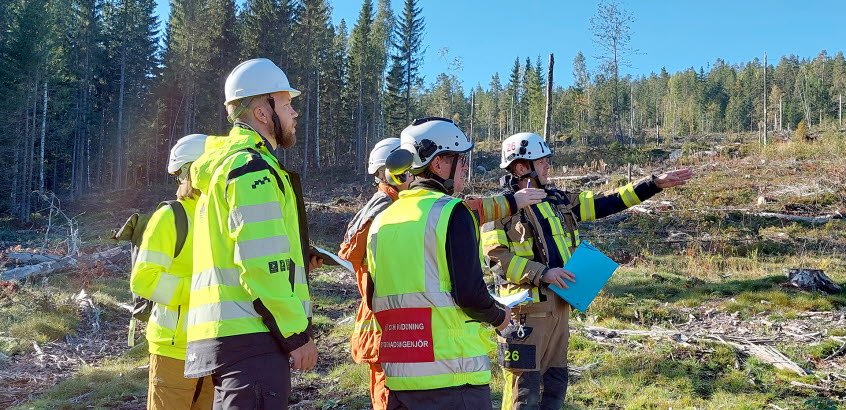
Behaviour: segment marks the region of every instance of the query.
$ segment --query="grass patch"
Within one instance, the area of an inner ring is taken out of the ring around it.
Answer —
[[[365,408],[369,406],[370,402],[369,392],[370,378],[370,374],[369,365],[349,362],[334,368],[328,375],[330,380],[336,380],[337,382],[330,386],[328,393],[337,393],[331,396],[337,395],[341,397],[341,404],[355,408]]]
[[[79,321],[76,304],[72,300],[72,293],[48,286],[36,288],[28,286],[22,286],[19,291],[11,294],[0,302],[0,336],[6,336],[0,338],[0,352],[9,355],[33,349],[32,341],[42,343],[59,340],[74,333]]]
[[[109,409],[118,407],[129,402],[137,402],[146,394],[148,369],[139,367],[146,365],[148,356],[146,343],[142,343],[120,357],[106,361],[97,366],[86,366],[79,370],[74,376],[59,383],[33,402],[17,407],[20,410],[28,409],[36,410]]]

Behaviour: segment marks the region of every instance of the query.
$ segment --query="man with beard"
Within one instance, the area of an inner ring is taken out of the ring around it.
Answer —
[[[295,144],[296,111],[291,107],[291,99],[301,93],[290,86],[286,74],[268,59],[255,59],[241,63],[230,74],[225,83],[226,106],[233,128],[228,136],[207,138],[205,154],[192,165],[195,186],[202,194],[196,207],[194,245],[194,264],[187,324],[188,340],[185,377],[212,376],[215,392],[214,409],[286,408],[290,391],[290,368],[308,370],[316,365],[317,350],[311,336],[311,307],[306,272],[321,265],[322,259],[309,256],[308,235],[299,176],[281,166],[275,154],[279,147],[288,148]]]

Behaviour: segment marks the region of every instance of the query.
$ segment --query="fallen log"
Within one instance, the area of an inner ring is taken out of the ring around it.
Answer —
[[[36,264],[58,260],[62,257],[59,256],[47,255],[35,253],[21,252],[11,252],[6,254],[6,258],[11,262],[17,264],[23,265],[24,264]]]
[[[21,280],[30,276],[51,274],[64,271],[77,266],[77,260],[69,256],[53,261],[45,262],[35,265],[31,265],[8,270],[4,272],[0,275],[0,279],[5,280]]]
[[[803,388],[820,392],[832,394],[836,395],[840,397],[846,396],[846,392],[840,391],[842,390],[837,390],[827,387],[818,386],[800,382],[795,381],[791,381],[791,386]]]
[[[95,262],[100,261],[105,261],[114,264],[121,262],[124,258],[129,258],[130,254],[129,250],[122,247],[115,247],[89,255],[82,255],[79,260]]]
[[[791,371],[801,376],[809,375],[809,372],[804,369],[771,346],[766,346],[751,344],[744,344],[743,349],[756,358],[770,364],[779,369]]]

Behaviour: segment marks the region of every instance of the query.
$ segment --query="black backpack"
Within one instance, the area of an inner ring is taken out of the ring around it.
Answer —
[[[125,240],[130,242],[131,246],[131,259],[132,267],[134,267],[145,229],[152,214],[143,214],[134,213],[127,220],[121,228],[115,232],[112,238],[120,241]],[[169,206],[174,212],[177,237],[174,253],[174,259],[180,254],[188,235],[188,221],[187,214],[182,204],[178,200],[163,201],[155,208],[157,210],[164,206]],[[149,321],[154,302],[133,294],[133,307],[132,316],[133,320]],[[134,333],[132,327],[129,333]],[[134,321],[131,326],[134,327]]]

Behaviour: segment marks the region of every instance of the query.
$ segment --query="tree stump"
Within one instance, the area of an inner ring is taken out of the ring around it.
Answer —
[[[838,293],[842,290],[841,286],[833,282],[822,270],[816,269],[801,269],[784,269],[784,273],[789,279],[788,283],[783,284],[783,286],[789,286],[798,288],[807,291],[818,291],[830,294]]]

